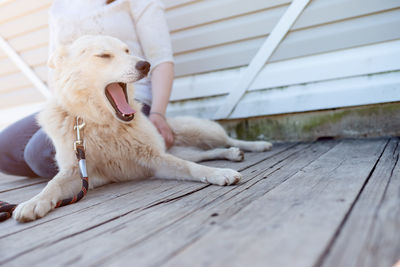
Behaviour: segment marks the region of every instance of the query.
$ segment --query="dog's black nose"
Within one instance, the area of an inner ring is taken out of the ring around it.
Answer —
[[[137,62],[137,63],[135,67],[139,72],[140,70],[140,73],[146,76],[148,73],[150,69],[150,65],[151,66],[149,62],[145,61],[141,61]]]

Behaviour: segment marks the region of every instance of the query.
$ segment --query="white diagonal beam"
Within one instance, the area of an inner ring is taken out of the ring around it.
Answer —
[[[224,104],[219,108],[214,117],[214,119],[221,119],[228,118],[236,106],[260,71],[269,59],[280,43],[284,38],[296,20],[311,0],[293,0],[293,1],[265,41],[246,69],[241,74],[237,85],[228,96]]]
[[[33,84],[46,98],[50,98],[51,94],[48,88],[45,84],[37,75],[32,69],[20,56],[11,46],[1,35],[0,38],[0,47],[6,54],[23,73]]]

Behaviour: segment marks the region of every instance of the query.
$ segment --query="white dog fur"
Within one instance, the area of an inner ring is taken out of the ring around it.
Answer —
[[[118,82],[127,84],[127,92],[130,106],[137,111],[141,110],[141,104],[133,100],[134,90],[132,83],[142,78],[135,66],[141,59],[129,54],[126,44],[115,38],[104,36],[84,36],[75,41],[72,45],[59,47],[50,58],[48,65],[54,69],[54,97],[49,101],[47,107],[38,115],[38,121],[53,142],[56,149],[56,158],[59,168],[59,172],[38,195],[27,201],[18,205],[13,214],[14,218],[21,222],[30,221],[42,217],[55,208],[57,201],[73,196],[78,193],[81,187],[81,182],[77,160],[73,148],[73,142],[76,138],[74,129],[75,117],[80,116],[85,122],[84,136],[90,188],[110,183],[148,177],[189,180],[221,185],[229,185],[237,183],[242,175],[233,169],[212,168],[191,162],[212,159],[224,159],[239,161],[243,159],[243,151],[265,151],[272,147],[271,143],[262,141],[253,142],[236,140],[229,137],[220,125],[211,121],[187,117],[168,118],[168,123],[173,131],[175,139],[174,147],[166,151],[163,139],[148,118],[140,112],[136,113],[134,119],[128,122],[123,121],[116,116],[116,112],[105,95],[105,88],[111,83]]]

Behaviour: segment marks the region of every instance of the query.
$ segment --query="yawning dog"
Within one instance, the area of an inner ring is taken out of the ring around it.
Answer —
[[[53,142],[56,150],[56,160],[60,171],[37,196],[17,206],[13,214],[14,218],[19,221],[30,221],[44,216],[55,207],[58,201],[75,195],[82,188],[78,164],[72,144],[76,137],[74,129],[75,118],[79,116],[85,123],[84,135],[86,151],[87,170],[90,176],[89,183],[90,188],[110,183],[149,177],[189,180],[221,185],[230,185],[239,182],[241,174],[231,169],[213,168],[193,163],[209,159],[224,159],[239,161],[243,159],[243,151],[264,151],[271,148],[271,143],[262,141],[253,142],[237,140],[229,137],[220,125],[211,121],[188,117],[169,118],[167,121],[174,134],[174,146],[167,151],[162,137],[147,117],[140,112],[141,104],[134,100],[134,88],[132,84],[146,76],[149,72],[150,64],[130,54],[127,45],[119,40],[108,36],[83,36],[70,45],[58,47],[47,63],[54,70],[54,96],[48,103],[46,107],[38,116],[38,121]]]

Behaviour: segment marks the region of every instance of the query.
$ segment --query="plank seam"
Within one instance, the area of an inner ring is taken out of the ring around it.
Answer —
[[[38,182],[34,183],[21,186],[17,187],[16,187],[9,189],[0,190],[0,193],[3,193],[16,190],[32,186],[40,184],[48,183],[45,181],[41,181],[43,182]]]
[[[311,164],[322,156],[327,153],[339,144],[341,142],[338,142],[326,151],[322,153],[322,154],[315,158],[298,170],[291,175],[290,175],[279,184],[271,188],[260,196],[261,197],[273,190],[277,187],[288,181],[290,178],[300,171],[304,170],[303,169]],[[277,168],[277,169],[258,180],[256,181],[248,187],[246,188],[248,188],[266,179],[271,175],[276,172],[280,170],[282,167]],[[299,150],[277,163],[272,166],[274,166],[295,155],[301,152],[301,150]],[[316,144],[318,142],[314,142],[304,149],[311,148],[312,144]],[[245,206],[244,206],[232,215],[232,216],[241,211]],[[256,177],[258,175],[254,175],[256,176],[252,178],[248,181],[246,183],[250,181]],[[228,200],[231,198],[227,199]]]
[[[368,175],[357,195],[355,199],[341,221],[331,239],[324,250],[318,258],[316,262],[313,266],[314,267],[321,267],[325,259],[330,252],[330,251],[339,235],[340,235],[342,229],[347,220],[350,216],[354,207],[356,204],[369,181],[375,170],[384,152],[388,146],[390,139],[388,139],[383,149],[371,170]]]
[[[20,252],[20,253],[16,254],[9,258],[3,259],[1,263],[5,263],[13,260],[23,255],[42,247],[54,244],[62,241],[69,238],[80,234],[87,231],[91,230],[115,220],[125,216],[130,213],[137,211],[145,210],[146,207],[143,208],[137,208],[124,213],[118,216],[116,216],[104,221],[76,232],[52,241],[51,242],[43,243],[29,249]],[[71,214],[77,213],[97,205],[104,203],[105,202],[101,202],[81,210],[70,213]],[[119,194],[116,198],[132,193],[133,192],[131,192],[120,195]],[[24,231],[34,227],[38,225],[36,225],[29,228],[26,228],[21,231]],[[68,215],[64,215],[55,219],[61,218],[66,216]],[[43,223],[45,223],[54,220],[50,220],[45,222]],[[4,237],[8,236],[11,234],[3,236]]]
[[[378,218],[377,215],[379,212],[383,204],[387,191],[392,180],[393,174],[396,167],[398,163],[399,159],[399,152],[396,151],[399,145],[399,142],[397,141],[395,149],[393,151],[393,158],[396,152],[397,152],[397,154],[395,162],[391,171],[386,185],[378,205],[377,206],[375,211],[374,212],[374,218]],[[370,225],[368,231],[368,233],[371,233],[375,227],[376,220],[373,220]],[[365,246],[371,239],[371,235],[368,235],[366,240],[364,244],[363,243],[364,248]],[[358,266],[362,266],[364,264],[360,263],[360,261],[362,259],[358,258],[357,261]]]
[[[146,206],[141,208],[137,208],[124,213],[92,226],[76,232],[52,241],[51,242],[43,243],[14,255],[11,257],[3,260],[3,262],[8,262],[13,260],[23,255],[31,252],[37,249],[51,245],[57,243],[74,236],[78,235],[82,233],[96,228],[134,212],[139,212],[157,206],[171,202],[175,201],[184,197],[195,193],[204,189],[205,188],[210,187],[210,185],[206,185],[179,196],[167,199],[161,201],[157,201]],[[260,160],[255,163],[239,169],[239,171],[245,170],[261,162],[269,159],[293,148],[301,143],[296,143],[275,154],[266,157]],[[74,214],[98,205],[105,202],[101,202],[93,205],[89,207],[79,210],[73,212],[33,226],[4,236],[2,237],[6,237],[12,234],[24,231],[32,228],[38,225],[62,218],[71,214]],[[113,254],[117,254],[126,249],[128,249],[149,238],[160,231],[174,224],[174,221],[153,233],[141,239],[127,247],[121,249]],[[306,147],[289,155],[283,159],[273,165],[273,166],[311,146],[316,142],[314,142]],[[186,217],[200,209],[210,204],[208,203],[203,205],[190,212],[181,218],[177,219],[179,220]],[[224,195],[230,192],[236,188],[232,188],[232,189],[226,192],[222,195],[215,198],[214,201]],[[130,194],[133,192],[130,192],[114,197],[117,198],[124,195]],[[252,180],[257,175],[253,175],[255,176],[250,179]],[[104,232],[108,232],[108,229],[104,231]],[[176,195],[176,192],[172,193]],[[249,179],[246,183],[250,181]],[[219,188],[221,189],[225,187]],[[233,215],[237,213],[231,214]]]
[[[51,242],[41,244],[35,247],[20,253],[9,258],[4,260],[4,262],[13,260],[18,257],[40,248],[54,244],[62,241],[66,239],[80,234],[89,230],[94,229],[100,226],[120,218],[129,214],[135,212],[146,210],[152,207],[158,206],[164,204],[175,201],[185,196],[190,195],[201,190],[210,186],[211,185],[206,185],[183,195],[172,198],[166,200],[158,201],[155,203],[150,204],[142,208],[138,208],[125,213],[93,226],[80,231],[58,239]],[[124,248],[123,248],[112,255],[117,254],[126,249],[128,249],[149,238],[166,228],[170,227],[172,225],[177,221],[190,215],[200,209],[208,205],[210,203],[207,203],[200,207],[199,207],[173,222],[165,226],[153,233]],[[296,143],[275,154],[268,156],[262,160],[258,161],[259,163],[282,153],[299,144],[300,143]],[[75,212],[69,214],[76,213],[105,202],[97,204]],[[244,167],[240,169],[242,171],[255,165],[256,164],[252,164],[252,165]],[[233,188],[224,194],[224,195],[235,189]],[[291,154],[291,156],[301,151],[301,150]],[[54,220],[68,215],[70,214],[65,215],[54,219]],[[213,200],[220,198],[222,196],[219,196]],[[107,232],[110,230],[108,229],[102,232]],[[310,145],[303,149],[303,150],[312,145]],[[123,195],[133,193],[130,192]],[[176,195],[176,192],[172,193]],[[225,187],[219,188],[221,189]],[[23,231],[27,229],[21,230]]]
[[[5,263],[13,260],[23,255],[42,247],[51,245],[62,241],[69,238],[80,234],[85,232],[96,228],[113,221],[125,216],[131,213],[146,210],[149,208],[170,202],[174,201],[185,196],[192,194],[205,188],[211,185],[206,185],[198,188],[183,195],[161,201],[157,201],[146,206],[141,208],[136,208],[114,217],[76,232],[52,241],[51,242],[43,243],[14,255],[9,258],[3,259],[2,262]],[[99,205],[105,202],[101,202],[94,205],[85,208],[57,218],[44,222],[44,223],[52,221],[66,216],[72,214],[77,213],[90,208]],[[27,228],[20,231],[14,232],[15,233],[27,230],[39,225],[38,223],[37,225]],[[134,192],[131,192],[120,195],[114,198],[122,197],[121,196],[133,193]],[[6,237],[12,234],[8,234],[0,238]],[[169,226],[164,226],[167,227]]]
[[[176,251],[172,254],[171,254],[169,258],[163,260],[163,263],[165,263],[183,251],[189,247],[194,243],[201,238],[200,236],[195,238],[189,243],[184,246],[181,247]],[[263,180],[267,178],[265,176],[263,177],[244,189],[231,197],[226,199],[221,203],[223,203],[242,193],[244,191],[258,183]],[[308,146],[287,156],[285,159],[283,159],[272,166],[271,167],[275,166],[279,163],[301,152],[301,151],[310,147],[317,142],[314,142]],[[302,169],[307,166],[311,164],[316,160],[328,152],[340,143],[338,142],[333,146],[323,153],[311,161],[306,165],[301,168]],[[279,184],[279,185],[273,187],[269,190],[255,199],[253,201],[263,196],[274,189],[278,186],[285,182],[298,172],[299,171],[297,171]],[[244,208],[248,206],[251,203],[247,203],[249,204],[243,206],[233,213],[228,216],[225,221],[225,222],[238,213]],[[247,181],[244,183],[247,183],[251,181],[261,173],[264,171],[260,171],[260,173],[255,175]],[[233,189],[229,191],[216,198],[214,201],[219,198],[225,195],[234,190],[235,189]],[[268,174],[269,175],[270,175],[281,169],[281,167]],[[208,204],[204,205],[207,206]]]
[[[133,188],[133,190],[125,193],[110,197],[102,202],[95,203],[91,205],[75,211],[60,216],[46,221],[41,222],[26,228],[10,233],[0,236],[0,240],[11,235],[19,233],[33,228],[40,225],[45,224],[49,222],[63,218],[72,214],[75,214],[91,208],[102,204],[108,201],[122,197],[126,195],[134,193],[136,190],[136,188]]]
[[[0,239],[9,236],[32,228],[38,225],[44,224],[48,222],[56,220],[72,214],[74,214],[93,207],[104,203],[113,199],[119,198],[119,197],[134,193],[137,190],[135,190],[113,197],[102,202],[96,203],[90,206],[88,206],[84,208],[61,216],[50,220],[39,223],[31,227],[26,228],[19,231],[18,231],[1,236],[0,235]],[[271,155],[269,155],[261,160],[256,162],[256,163],[249,165],[238,170],[238,171],[242,171],[255,165],[263,161],[280,154],[284,152],[297,145],[299,143],[296,143],[275,154]],[[152,204],[148,204],[151,205],[156,206],[157,204],[158,203],[154,203]],[[208,187],[210,185],[205,185],[207,186],[202,186],[202,188]],[[168,188],[164,191],[168,191],[172,188]],[[132,211],[141,210],[139,209],[134,209],[136,210],[132,210]],[[168,201],[164,201],[164,200],[160,202],[170,202]],[[142,209],[146,209],[147,205],[146,207],[140,208]],[[194,190],[198,192],[198,189]],[[189,193],[184,194],[187,195],[191,193]],[[180,196],[176,197],[177,198]],[[175,199],[170,199],[173,200]]]

